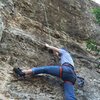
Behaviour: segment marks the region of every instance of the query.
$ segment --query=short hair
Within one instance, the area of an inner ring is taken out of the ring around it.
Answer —
[[[53,51],[54,50],[50,49],[48,50],[50,54],[53,54]]]

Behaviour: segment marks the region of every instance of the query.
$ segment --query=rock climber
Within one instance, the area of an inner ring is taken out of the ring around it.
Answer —
[[[53,46],[51,46],[47,44],[45,44],[46,48],[48,48],[48,49],[53,51],[53,54],[57,55],[55,56],[60,56],[60,62],[61,66],[47,66],[35,67],[31,68],[33,69],[23,70],[19,68],[14,68],[13,71],[20,77],[22,77],[26,75],[33,75],[42,74],[40,73],[48,74],[59,77],[64,81],[64,92],[65,100],[76,100],[75,94],[74,91],[74,86],[76,79],[76,75],[74,71],[74,63],[72,58],[69,52],[63,48],[60,49]]]

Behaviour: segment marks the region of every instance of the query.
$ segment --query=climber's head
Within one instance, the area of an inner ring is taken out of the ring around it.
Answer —
[[[50,54],[54,54],[53,55],[58,57],[59,55],[59,53],[51,49],[49,51]]]
[[[51,49],[49,49],[49,53],[54,55],[55,56],[60,57],[62,55],[60,53],[55,51]],[[66,51],[69,51],[65,48],[60,48]]]
[[[53,51],[54,56],[55,56],[59,57],[59,53],[55,51]]]
[[[53,54],[53,51],[54,50],[50,49],[48,50],[50,54]]]

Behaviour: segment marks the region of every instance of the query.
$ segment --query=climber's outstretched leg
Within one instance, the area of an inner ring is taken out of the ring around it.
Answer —
[[[35,67],[31,69],[27,70],[22,70],[22,71],[18,69],[17,68],[17,72],[15,68],[16,73],[20,76],[31,75],[35,75],[43,73],[45,74],[49,74],[55,76],[60,77],[60,66],[44,66],[40,67]],[[65,82],[64,83],[64,88],[65,100],[76,100],[74,90],[74,86],[72,82],[68,81],[67,81]],[[63,75],[65,75],[61,78],[64,80],[70,80],[68,79],[72,78],[73,75],[72,72],[71,68],[67,67],[63,68],[65,67],[62,68],[65,69],[66,73],[64,71]]]
[[[40,67],[35,67],[31,69],[27,70],[22,70],[18,68],[16,68],[15,67],[14,72],[20,76],[30,75],[34,75],[41,74],[41,73],[48,74],[59,77],[60,73],[60,66],[44,66]]]

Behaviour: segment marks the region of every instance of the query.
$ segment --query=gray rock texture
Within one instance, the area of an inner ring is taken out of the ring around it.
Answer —
[[[100,36],[99,32],[100,26],[95,23],[95,16],[91,13],[91,9],[95,7],[100,7],[90,0],[0,0],[0,99],[3,100],[64,100],[63,91],[63,82],[59,79],[49,75],[42,75],[24,80],[17,80],[13,75],[11,70],[15,67],[19,67],[23,69],[28,69],[34,67],[53,64],[55,65],[58,64],[58,59],[56,59],[46,50],[44,48],[43,44],[46,43],[58,47],[67,47],[71,53],[73,57],[75,64],[77,70],[79,70],[79,75],[85,78],[85,86],[81,89],[77,87],[77,83],[75,86],[75,91],[77,100],[100,100],[100,67],[96,67],[100,64],[100,62],[95,60],[100,57],[100,55],[96,55],[94,52],[86,50],[86,41],[89,37],[97,41],[99,48],[100,46],[99,41]]]

